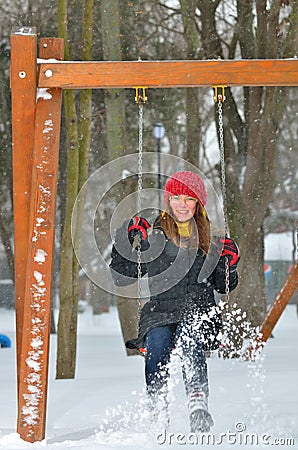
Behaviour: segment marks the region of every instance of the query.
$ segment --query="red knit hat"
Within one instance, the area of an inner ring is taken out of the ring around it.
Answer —
[[[198,199],[203,206],[205,206],[207,202],[207,194],[205,185],[203,181],[198,174],[188,171],[181,171],[175,173],[170,177],[165,186],[164,197],[165,203],[167,203],[170,196],[175,195],[184,195],[192,197]]]

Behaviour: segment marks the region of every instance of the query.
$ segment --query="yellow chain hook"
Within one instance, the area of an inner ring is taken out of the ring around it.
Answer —
[[[135,86],[134,88],[136,92],[135,93],[135,101],[136,103],[140,103],[144,104],[147,100],[146,91],[147,87],[141,86]]]
[[[225,88],[228,86],[224,85],[220,85],[218,86],[213,86],[214,92],[214,100],[217,104],[219,102],[223,103],[225,100],[226,99],[225,94]]]

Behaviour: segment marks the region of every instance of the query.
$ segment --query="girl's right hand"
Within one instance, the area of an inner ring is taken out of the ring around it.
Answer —
[[[148,221],[144,218],[136,216],[129,221],[128,226],[128,237],[130,242],[134,249],[136,249],[140,242],[141,248],[143,252],[149,248],[148,236],[147,231],[151,226]]]

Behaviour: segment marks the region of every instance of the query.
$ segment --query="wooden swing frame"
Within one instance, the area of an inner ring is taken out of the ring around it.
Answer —
[[[25,441],[33,442],[45,439],[49,349],[50,316],[54,237],[55,231],[56,198],[62,98],[62,89],[113,88],[132,88],[136,86],[145,86],[149,88],[208,87],[215,85],[242,86],[298,86],[298,59],[272,60],[152,61],[122,62],[64,62],[64,41],[59,38],[42,38],[39,42],[39,60],[37,56],[37,36],[35,28],[28,27],[13,30],[11,36],[11,76],[14,226],[15,276],[17,359],[18,391],[18,412],[17,431]],[[277,300],[286,305],[290,298],[287,294]],[[294,272],[297,287],[297,263]]]

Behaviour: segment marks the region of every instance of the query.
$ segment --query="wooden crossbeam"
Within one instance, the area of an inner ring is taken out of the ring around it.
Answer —
[[[186,87],[219,85],[238,86],[298,86],[298,58],[294,59],[274,60],[215,60],[193,61],[148,61],[126,62],[119,61],[109,62],[40,62],[39,67],[38,86],[43,88],[58,87],[65,89],[110,88],[121,88],[139,86],[144,86],[152,88]]]

